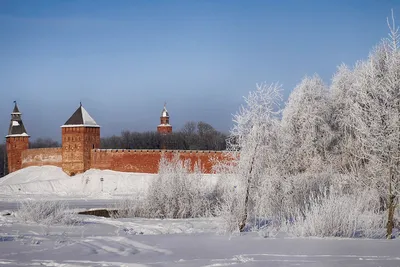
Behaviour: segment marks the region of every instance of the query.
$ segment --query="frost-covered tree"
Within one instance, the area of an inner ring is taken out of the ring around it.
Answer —
[[[394,214],[396,203],[400,188],[400,68],[399,33],[393,20],[392,24],[388,23],[390,30],[390,38],[383,41],[371,54],[368,60],[359,64],[355,71],[355,83],[351,90],[354,96],[350,111],[351,122],[356,138],[360,145],[356,154],[357,157],[364,159],[374,166],[373,171],[374,172],[373,179],[374,184],[383,190],[388,194],[387,204],[388,210],[387,238],[391,238],[394,225]]]
[[[239,194],[238,215],[239,230],[243,232],[247,220],[250,207],[250,200],[252,193],[252,189],[256,187],[257,182],[274,166],[275,154],[277,142],[277,133],[280,124],[279,115],[280,113],[279,106],[281,99],[281,86],[277,84],[268,85],[263,83],[258,85],[256,90],[245,97],[245,104],[234,117],[234,125],[231,131],[231,135],[228,141],[228,150],[233,152],[240,151],[240,156],[236,158],[235,173],[239,178],[239,182],[237,194]]]
[[[387,219],[387,237],[391,238],[394,225],[395,209],[400,189],[400,55],[398,45],[399,35],[393,22],[390,26],[390,38],[377,47],[365,61],[359,61],[352,69],[344,65],[339,66],[329,89],[318,76],[306,77],[296,87],[291,94],[282,113],[279,109],[280,95],[280,87],[275,85],[261,85],[245,99],[246,103],[234,117],[234,124],[227,147],[235,160],[221,165],[220,188],[223,212],[228,215],[229,231],[238,230],[242,231],[250,225],[256,228],[263,227],[252,223],[265,219],[276,224],[272,227],[287,227],[295,229],[299,235],[339,236],[380,236],[384,227],[384,210],[388,210]]]
[[[305,77],[295,88],[290,95],[283,112],[282,121],[282,129],[284,136],[284,140],[282,144],[287,155],[285,158],[285,165],[286,171],[292,174],[299,173],[312,169],[320,169],[327,157],[327,151],[332,140],[333,134],[330,127],[331,111],[328,89],[320,77],[316,75],[312,77]]]
[[[355,82],[355,76],[353,71],[349,67],[342,63],[338,68],[332,79],[331,89],[330,94],[331,92],[332,115],[331,122],[332,129],[335,134],[335,138],[332,143],[333,147],[331,154],[332,160],[335,164],[336,169],[342,172],[350,171],[353,167],[349,163],[354,161],[353,155],[358,146],[354,137],[354,131],[352,130],[350,116],[352,101],[354,98],[351,93]]]

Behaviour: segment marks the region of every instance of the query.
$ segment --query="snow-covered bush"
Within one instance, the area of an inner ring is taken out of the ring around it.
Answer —
[[[135,197],[118,200],[112,205],[108,208],[111,210],[116,212],[111,212],[110,215],[113,218],[124,218],[141,217],[145,217],[146,212],[144,204],[144,197],[138,196],[133,196]]]
[[[295,212],[305,210],[310,195],[319,196],[324,193],[324,189],[334,183],[335,176],[330,173],[320,173],[316,174],[310,173],[304,173],[279,179],[265,178],[257,188],[256,193],[253,197],[253,205],[252,216],[259,218],[267,218],[272,219],[275,221],[284,221],[292,217]]]
[[[63,201],[45,201],[29,200],[25,200],[20,203],[18,211],[16,212],[16,216],[26,222],[34,222],[39,224],[50,225],[58,224],[67,225],[73,225],[79,223],[79,220],[76,219],[72,213],[68,213],[68,207],[67,202]]]
[[[215,188],[215,186],[209,178],[202,174],[196,163],[192,171],[190,160],[182,161],[178,155],[170,159],[165,157],[160,158],[159,172],[157,176],[151,183],[148,190],[144,196],[127,199],[117,202],[113,208],[119,211],[113,216],[117,217],[135,217],[158,218],[189,218],[215,216],[219,213],[220,207],[220,197]]]
[[[313,174],[308,173],[277,179],[280,176],[273,177],[265,175],[252,189],[252,193],[249,197],[248,222],[245,231],[271,231],[275,232],[283,223],[292,218],[296,213],[300,211],[304,212],[307,208],[310,200],[310,195],[319,196],[323,195],[326,187],[330,187],[333,184],[339,184],[338,180],[339,176],[328,173]],[[238,231],[238,219],[243,209],[244,202],[242,197],[245,193],[239,192],[245,188],[238,186],[240,180],[234,173],[222,175],[222,173],[216,188],[221,195],[221,214],[224,221],[224,231],[229,232],[234,232]]]
[[[220,227],[221,232],[230,233],[239,231],[238,225],[239,225],[241,217],[243,216],[244,202],[243,194],[245,194],[245,190],[238,175],[234,173],[224,173],[220,172],[220,177],[217,183],[215,191],[219,193],[220,206],[220,210],[219,215],[223,219]]]
[[[314,174],[310,173],[305,173],[283,178],[282,181],[266,176],[257,187],[253,188],[250,197],[247,224],[244,231],[255,231],[265,237],[273,237],[279,232],[288,232],[298,236],[314,236],[361,237],[376,238],[385,236],[386,220],[381,210],[380,196],[377,190],[364,189],[359,187],[353,182],[354,178],[341,174],[328,172]],[[224,220],[223,232],[232,233],[238,232],[238,219],[244,203],[240,189],[235,184],[235,174],[223,176],[217,186],[222,195],[221,199],[222,207],[221,215]]]
[[[166,218],[188,218],[210,216],[214,215],[218,209],[218,197],[214,191],[214,185],[202,175],[200,170],[196,165],[193,172],[191,170],[191,163],[189,160],[182,162],[178,155],[170,159],[163,157],[160,161],[159,173],[150,186],[146,197],[144,205],[146,207],[147,217]]]
[[[341,237],[356,237],[381,238],[385,236],[385,221],[384,214],[379,211],[379,196],[376,191],[366,191],[361,194],[342,194],[334,192],[330,192],[327,190],[324,194],[316,197],[311,195],[305,211],[298,211],[296,215],[287,223],[288,231],[297,236]]]

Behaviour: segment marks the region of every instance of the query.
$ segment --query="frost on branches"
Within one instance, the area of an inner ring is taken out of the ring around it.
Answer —
[[[302,236],[386,237],[391,238],[398,234],[399,222],[398,199],[400,188],[400,68],[399,33],[393,18],[389,26],[389,38],[384,40],[371,53],[367,60],[357,62],[353,68],[341,64],[332,79],[331,85],[327,86],[317,75],[306,77],[294,88],[283,110],[278,109],[281,99],[281,86],[261,84],[245,98],[245,104],[234,117],[234,124],[228,143],[228,149],[235,160],[229,163],[221,162],[218,168],[221,178],[218,185],[221,195],[221,210],[229,231],[242,231],[253,229],[273,232],[278,228]]]
[[[323,162],[327,160],[327,154],[333,138],[332,130],[330,126],[331,112],[328,87],[323,83],[322,79],[316,75],[313,77],[305,77],[300,84],[295,87],[291,94],[283,112],[282,123],[282,128],[285,139],[283,143],[284,150],[287,154],[285,167],[287,172],[294,173],[303,172],[312,168],[317,169],[322,167]]]
[[[399,182],[400,166],[400,55],[398,46],[399,38],[400,37],[393,18],[392,24],[388,23],[390,30],[389,39],[385,39],[371,54],[367,61],[359,63],[355,71],[356,81],[351,89],[353,97],[350,107],[350,113],[351,123],[355,134],[355,139],[359,142],[360,146],[355,156],[364,159],[366,163],[373,166],[372,183],[382,191],[387,193],[386,205],[388,209],[387,234],[387,238],[392,238],[392,230],[394,226],[394,215],[396,203],[400,188]]]
[[[231,132],[231,137],[228,141],[228,150],[234,153],[240,150],[240,157],[236,157],[235,172],[237,178],[236,195],[236,205],[235,218],[238,225],[239,231],[244,231],[251,202],[250,197],[254,188],[261,182],[263,177],[272,173],[275,159],[273,151],[276,147],[280,122],[279,117],[280,113],[279,106],[281,99],[281,86],[277,84],[268,85],[264,83],[257,86],[257,89],[249,94],[244,100],[247,105],[241,107],[239,112],[235,115],[233,120],[235,124]]]
[[[131,199],[125,199],[117,203],[113,208],[119,211],[114,217],[134,217],[157,218],[170,218],[177,219],[216,216],[220,209],[218,194],[215,190],[215,186],[213,180],[202,173],[196,162],[193,172],[190,160],[182,161],[177,153],[173,158],[164,155],[161,157],[158,174],[150,184],[148,190],[141,196],[137,196]]]

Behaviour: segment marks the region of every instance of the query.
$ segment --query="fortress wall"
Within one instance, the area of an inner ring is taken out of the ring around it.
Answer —
[[[60,167],[62,167],[62,149],[60,148],[41,148],[37,149],[28,149],[22,152],[21,156],[22,162],[22,168],[28,167],[31,166],[37,166],[50,165]]]
[[[190,159],[193,168],[196,162],[200,163],[203,173],[211,173],[213,164],[211,159],[215,158],[219,159],[223,158],[224,151],[202,151],[180,150],[128,150],[118,149],[120,150],[112,149],[91,149],[91,164],[90,168],[94,169],[111,170],[125,172],[152,173],[157,173],[158,171],[159,164],[162,154],[169,158],[171,158],[178,154],[181,160],[186,160]]]

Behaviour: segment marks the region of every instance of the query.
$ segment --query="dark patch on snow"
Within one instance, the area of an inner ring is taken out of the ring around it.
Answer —
[[[110,217],[119,213],[119,211],[117,210],[97,209],[99,210],[91,210],[78,212],[78,214],[86,215],[90,215],[102,217]]]
[[[11,236],[0,236],[0,242],[12,241],[16,240],[15,237]]]

